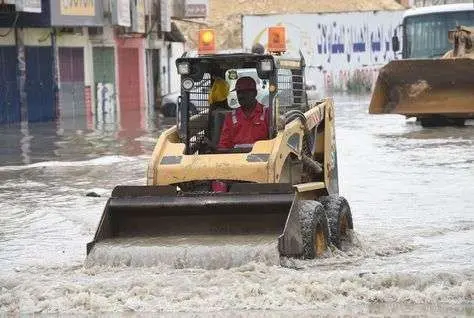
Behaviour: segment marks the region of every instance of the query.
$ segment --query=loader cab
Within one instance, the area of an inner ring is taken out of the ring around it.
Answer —
[[[429,6],[410,9],[405,12],[402,19],[403,41],[400,41],[396,35],[392,41],[392,46],[395,41],[402,42],[402,59],[417,59],[440,58],[452,48],[448,40],[448,32],[460,25],[471,26],[474,20],[474,7],[472,3],[457,3],[452,4]],[[395,47],[393,51],[398,51]]]
[[[257,83],[257,100],[266,107],[270,117],[269,130],[269,138],[274,138],[278,132],[277,127],[277,121],[279,117],[289,110],[296,109],[303,111],[307,111],[306,97],[304,93],[304,60],[301,54],[295,56],[285,55],[277,56],[270,54],[240,53],[218,54],[195,56],[185,55],[176,61],[177,68],[181,78],[181,96],[177,116],[177,125],[180,142],[185,143],[185,154],[204,153],[217,153],[215,147],[219,141],[221,129],[226,115],[239,106],[236,94],[232,91],[238,78],[245,76],[251,76]],[[215,109],[209,104],[209,94],[216,78],[224,79],[229,85],[229,94],[227,98],[227,107]],[[233,149],[232,152],[251,152],[251,147]],[[195,106],[197,114],[193,115],[191,111],[191,105]]]
[[[258,102],[267,107],[269,106],[269,87],[267,79],[261,79],[258,75],[257,70],[253,68],[248,69],[226,70],[225,80],[229,83],[230,90],[229,94],[227,98],[227,103],[231,109],[235,109],[239,107],[239,105],[236,92],[234,91],[237,80],[242,77],[250,77],[254,79],[256,83],[257,89],[257,96],[256,98]]]

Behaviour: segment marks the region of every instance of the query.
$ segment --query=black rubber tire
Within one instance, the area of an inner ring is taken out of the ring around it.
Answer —
[[[176,115],[176,111],[177,105],[174,103],[166,103],[162,105],[161,104],[160,110],[164,117],[175,117]]]
[[[344,197],[336,195],[331,195],[329,196],[322,196],[319,200],[324,207],[327,217],[329,225],[330,233],[330,242],[334,245],[339,249],[341,249],[342,243],[343,241],[351,243],[351,235],[349,235],[348,230],[353,230],[353,222],[350,207],[347,201]]]
[[[426,128],[435,127],[441,127],[450,126],[463,127],[465,124],[465,119],[461,118],[457,118],[435,117],[428,117],[426,118],[420,118],[418,119],[421,124],[421,126]]]
[[[456,119],[452,119],[453,123],[454,126],[459,127],[464,127],[465,125],[465,119],[459,118],[454,118]]]
[[[301,200],[301,207],[299,212],[304,251],[303,256],[304,259],[313,259],[322,255],[328,249],[329,233],[328,221],[323,206],[319,202],[310,200]]]

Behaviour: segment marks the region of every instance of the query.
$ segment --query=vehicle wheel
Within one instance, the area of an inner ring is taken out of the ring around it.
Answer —
[[[304,200],[301,202],[300,219],[301,229],[304,249],[303,256],[304,259],[311,259],[322,256],[326,251],[328,247],[329,230],[327,218],[322,205],[318,201]]]
[[[176,115],[176,107],[177,107],[175,103],[164,103],[160,108],[161,113],[166,117],[175,117]]]
[[[453,123],[454,126],[463,127],[465,124],[465,119],[461,118],[454,118],[452,119]]]
[[[453,126],[457,126],[461,127],[465,125],[465,119],[461,118],[457,118],[435,117],[429,117],[427,118],[420,118],[419,120],[422,126],[427,128],[430,127],[434,127]]]
[[[352,243],[352,237],[349,231],[353,229],[353,223],[352,216],[349,204],[345,198],[337,195],[323,196],[319,200],[324,207],[329,223],[330,235],[329,235],[331,243],[335,245],[340,250],[343,242]]]

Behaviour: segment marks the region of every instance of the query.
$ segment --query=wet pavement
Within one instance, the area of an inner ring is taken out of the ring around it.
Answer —
[[[474,316],[474,186],[474,126],[434,128],[426,129],[397,115],[368,115],[369,96],[337,96],[335,100],[340,192],[351,203],[355,232],[355,243],[350,250],[334,251],[330,257],[309,261],[295,261],[291,266],[283,267],[266,262],[246,261],[230,268],[216,266],[216,262],[230,263],[225,255],[208,260],[212,265],[181,262],[179,267],[167,262],[133,266],[85,265],[86,245],[93,237],[108,196],[116,184],[144,185],[146,165],[160,131],[169,125],[153,114],[139,114],[126,123],[93,124],[85,118],[66,123],[48,123],[0,127],[0,311],[30,313],[95,313],[105,311],[120,311],[126,313],[175,312],[204,313],[209,311],[220,316],[303,316],[312,314],[343,315],[369,315]],[[93,190],[101,197],[86,197]]]

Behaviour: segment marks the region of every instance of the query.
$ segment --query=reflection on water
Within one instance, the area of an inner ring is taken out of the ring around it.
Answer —
[[[472,131],[473,127],[471,125],[467,125],[463,127],[446,127],[426,128],[420,127],[417,123],[408,121],[405,125],[414,127],[417,130],[413,130],[396,135],[380,132],[377,136],[381,138],[398,138],[415,139],[424,140],[437,139],[442,140],[449,139],[447,140],[472,141],[474,138]]]
[[[135,111],[129,111],[121,115],[119,120],[115,117],[110,117],[116,121],[108,121],[93,119],[94,123],[91,126],[91,119],[86,116],[63,117],[53,122],[31,123],[20,123],[0,126],[0,165],[15,165],[28,164],[45,161],[51,161],[84,160],[106,155],[114,155],[118,154],[132,156],[150,153],[153,149],[155,140],[161,130],[172,125],[174,121],[163,122],[162,118],[155,115],[153,110],[140,109]]]

